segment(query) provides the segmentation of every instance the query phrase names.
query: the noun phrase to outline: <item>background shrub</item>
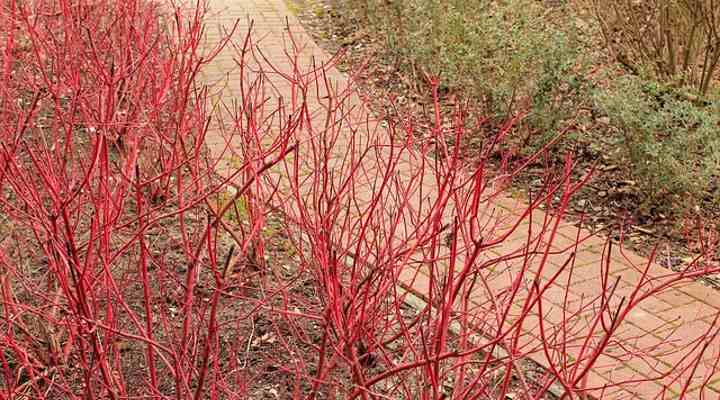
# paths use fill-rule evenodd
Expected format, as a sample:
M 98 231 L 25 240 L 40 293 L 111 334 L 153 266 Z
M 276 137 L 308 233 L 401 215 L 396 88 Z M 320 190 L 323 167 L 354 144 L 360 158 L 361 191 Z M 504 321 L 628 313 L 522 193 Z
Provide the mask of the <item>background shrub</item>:
M 502 2 L 448 0 L 372 1 L 336 0 L 337 15 L 349 18 L 379 32 L 395 65 L 420 81 L 424 72 L 441 77 L 441 89 L 473 98 L 483 106 L 485 115 L 500 116 L 525 112 L 529 115 L 510 139 L 520 152 L 528 154 L 558 135 L 561 129 L 574 124 L 592 127 L 580 139 L 581 143 L 605 142 L 607 138 L 619 148 L 601 148 L 608 163 L 624 167 L 628 177 L 637 181 L 635 194 L 641 200 L 640 207 L 684 208 L 711 204 L 717 192 L 718 146 L 718 97 L 714 78 L 720 56 L 719 23 L 720 4 L 715 0 L 654 0 L 642 2 L 591 0 L 550 6 L 538 1 L 512 0 Z M 609 117 L 610 124 L 591 125 L 581 118 L 587 109 Z M 617 64 L 625 67 L 618 75 Z
M 631 166 L 630 170 L 645 196 L 645 205 L 660 206 L 669 195 L 682 195 L 684 205 L 696 205 L 704 200 L 718 201 L 718 172 L 720 168 L 720 137 L 718 133 L 720 118 L 720 103 L 715 101 L 705 105 L 699 105 L 656 82 L 629 76 L 613 81 L 609 88 L 596 95 L 597 104 L 610 118 L 611 124 L 619 130 L 620 134 L 616 136 L 617 143 L 621 145 L 623 150 L 620 155 L 627 158 Z
M 617 60 L 635 74 L 655 79 L 678 86 L 687 86 L 703 95 L 708 94 L 712 89 L 720 58 L 720 3 L 716 0 L 650 0 L 638 2 L 632 2 L 624 0 L 591 0 L 592 7 L 607 45 Z
M 562 121 L 574 116 L 586 87 L 579 43 L 574 27 L 566 24 L 561 29 L 554 24 L 555 15 L 536 1 L 514 0 L 505 2 L 452 0 L 448 1 L 431 0 L 389 1 L 336 1 L 336 7 L 350 8 L 354 13 L 354 17 L 363 21 L 372 29 L 379 30 L 387 42 L 391 57 L 398 67 L 422 79 L 424 72 L 441 77 L 441 89 L 462 93 L 476 99 L 483 107 L 486 114 L 498 117 L 521 112 L 530 113 L 526 121 L 528 130 L 520 131 L 529 137 L 531 132 L 543 134 L 523 141 L 532 148 L 545 138 L 552 137 Z

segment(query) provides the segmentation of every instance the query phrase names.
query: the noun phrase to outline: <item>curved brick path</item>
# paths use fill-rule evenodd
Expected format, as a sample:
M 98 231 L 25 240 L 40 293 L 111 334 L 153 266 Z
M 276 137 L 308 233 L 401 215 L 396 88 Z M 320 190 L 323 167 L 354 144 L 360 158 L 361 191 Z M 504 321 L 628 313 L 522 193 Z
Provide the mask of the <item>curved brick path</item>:
M 601 360 L 598 367 L 588 378 L 588 383 L 598 387 L 608 382 L 625 382 L 654 376 L 681 362 L 677 354 L 662 355 L 678 345 L 678 338 L 685 344 L 689 338 L 698 336 L 708 329 L 714 315 L 720 308 L 720 294 L 697 283 L 685 283 L 646 301 L 628 317 L 622 331 L 628 349 L 658 347 L 649 360 L 629 359 L 618 360 L 608 356 Z M 207 37 L 211 43 L 220 36 L 221 26 L 230 27 L 236 20 L 240 21 L 236 37 L 239 41 L 248 29 L 248 21 L 253 20 L 256 41 L 269 61 L 281 64 L 285 59 L 284 48 L 287 16 L 290 29 L 298 40 L 307 46 L 303 54 L 305 63 L 309 63 L 313 55 L 321 59 L 329 58 L 312 40 L 293 17 L 282 0 L 209 0 L 210 14 L 207 23 Z M 603 240 L 591 238 L 584 243 L 577 256 L 576 270 L 570 280 L 569 297 L 577 303 L 594 295 L 600 285 L 598 273 L 583 273 L 583 267 L 590 268 L 601 263 Z M 215 98 L 229 104 L 235 96 L 239 79 L 232 51 L 223 51 L 204 71 L 204 77 L 211 85 Z M 706 361 L 701 364 L 695 374 L 697 382 L 683 398 L 690 399 L 700 398 L 700 390 L 704 391 L 704 398 L 718 398 L 720 394 L 720 374 L 713 374 L 712 362 L 719 357 L 720 344 L 712 342 L 706 354 Z M 604 395 L 609 399 L 653 399 L 664 385 L 677 393 L 679 384 L 660 380 L 653 382 L 629 383 Z M 610 273 L 613 278 L 620 276 L 620 291 L 629 289 L 629 284 L 641 274 L 634 265 L 643 265 L 645 260 L 632 254 L 613 254 L 614 265 Z M 208 139 L 211 149 L 217 157 L 228 157 L 220 152 L 225 143 L 216 126 Z M 569 223 L 560 227 L 560 244 L 567 243 L 578 233 Z M 427 286 L 427 278 L 421 273 L 404 276 L 417 287 Z M 560 286 L 554 291 L 548 291 L 545 298 L 548 302 L 559 305 L 563 299 L 554 297 L 566 289 Z M 668 272 L 654 264 L 650 269 L 649 276 L 662 276 Z M 329 78 L 339 83 L 347 79 L 333 68 Z M 539 341 L 530 328 L 524 340 L 530 345 Z M 505 247 L 524 240 L 522 229 Z M 532 353 L 535 360 L 543 365 L 545 358 L 540 351 Z M 513 201 L 504 201 L 500 205 L 512 214 Z M 286 89 L 281 86 L 277 89 L 282 93 Z M 676 394 L 664 398 L 678 398 Z M 701 388 L 701 382 L 709 383 Z M 287 92 L 285 98 L 291 97 Z

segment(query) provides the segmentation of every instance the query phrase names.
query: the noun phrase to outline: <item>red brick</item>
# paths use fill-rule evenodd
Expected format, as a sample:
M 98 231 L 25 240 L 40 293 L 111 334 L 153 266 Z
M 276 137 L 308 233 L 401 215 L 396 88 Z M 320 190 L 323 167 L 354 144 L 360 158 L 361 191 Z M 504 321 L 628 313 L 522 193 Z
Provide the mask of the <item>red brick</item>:
M 678 288 L 678 290 L 717 310 L 720 310 L 720 296 L 717 290 L 709 288 L 697 282 L 692 282 Z
M 712 316 L 716 313 L 716 309 L 707 307 L 705 304 L 698 302 L 694 302 L 680 306 L 677 306 L 661 312 L 656 313 L 657 317 L 669 322 L 678 321 L 683 322 L 683 323 L 700 319 L 703 319 L 707 317 Z
M 720 378 L 718 379 L 709 381 L 708 384 L 707 386 L 706 384 L 706 389 L 709 389 L 713 391 L 713 392 L 720 393 Z M 719 397 L 714 397 L 717 398 Z
M 651 298 L 659 299 L 671 305 L 673 308 L 683 306 L 693 302 L 694 299 L 688 296 L 684 293 L 678 290 L 674 289 L 667 289 L 655 295 Z
M 629 351 L 634 351 L 638 353 L 628 355 L 625 363 L 635 366 L 637 371 L 651 376 L 649 371 L 660 361 L 654 359 L 653 355 L 657 353 L 655 349 L 662 345 L 662 340 L 654 335 L 646 329 L 635 325 L 629 322 L 624 322 L 618 330 L 615 338 L 621 341 L 625 346 L 629 346 Z
M 643 331 L 650 332 L 669 326 L 665 320 L 659 318 L 653 313 L 648 312 L 640 308 L 635 308 L 629 312 L 626 318 L 626 321 L 633 324 L 634 326 L 641 327 Z
M 595 277 L 581 282 L 573 283 L 570 289 L 575 294 L 579 297 L 583 297 L 587 301 L 595 300 L 594 299 L 601 295 L 603 288 L 602 282 L 599 277 Z
M 673 306 L 661 300 L 656 297 L 651 297 L 646 299 L 639 304 L 639 307 L 649 313 L 655 314 L 659 312 L 667 310 L 673 307 Z
M 399 280 L 417 295 L 425 299 L 427 299 L 429 292 L 429 279 L 426 275 L 419 273 L 417 269 L 410 267 L 404 267 L 400 272 Z

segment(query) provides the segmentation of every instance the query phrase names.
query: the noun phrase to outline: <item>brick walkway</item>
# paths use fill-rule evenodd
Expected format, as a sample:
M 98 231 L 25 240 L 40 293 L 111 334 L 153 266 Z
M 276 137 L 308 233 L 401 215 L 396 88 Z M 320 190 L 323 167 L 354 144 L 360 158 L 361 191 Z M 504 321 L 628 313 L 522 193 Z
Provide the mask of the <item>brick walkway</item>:
M 697 283 L 683 283 L 645 301 L 628 316 L 622 330 L 622 337 L 626 339 L 626 352 L 651 347 L 655 348 L 650 359 L 615 359 L 611 354 L 603 355 L 598 367 L 588 376 L 588 383 L 599 387 L 609 382 L 622 382 L 654 377 L 682 362 L 675 353 L 663 355 L 706 331 L 720 308 L 718 293 Z M 248 21 L 253 19 L 255 33 L 260 48 L 269 61 L 282 65 L 286 57 L 283 51 L 285 47 L 286 16 L 291 30 L 299 42 L 308 45 L 303 54 L 303 63 L 309 63 L 312 56 L 327 60 L 327 55 L 312 42 L 281 0 L 209 0 L 211 9 L 206 31 L 210 42 L 219 38 L 221 26 L 230 27 L 237 18 L 241 21 L 235 39 L 241 41 L 248 28 Z M 563 300 L 555 297 L 568 290 L 571 303 L 579 310 L 578 321 L 590 320 L 594 310 L 582 308 L 583 300 L 597 295 L 600 284 L 599 274 L 594 270 L 602 261 L 603 240 L 592 237 L 583 243 L 577 255 L 576 268 L 569 281 L 569 291 L 562 283 L 545 294 L 547 301 L 560 307 Z M 229 104 L 237 95 L 237 89 L 240 80 L 231 50 L 221 53 L 204 72 L 204 77 L 213 87 L 215 99 Z M 694 374 L 697 378 L 690 393 L 685 395 L 686 399 L 700 398 L 701 388 L 706 398 L 718 398 L 720 394 L 720 374 L 715 373 L 712 365 L 720 350 L 720 344 L 712 342 L 706 354 L 706 359 Z M 664 398 L 678 398 L 679 384 L 660 379 L 652 382 L 622 384 L 620 389 L 605 393 L 605 399 L 652 399 L 666 386 L 675 394 Z M 617 295 L 629 294 L 630 286 L 640 275 L 639 267 L 645 265 L 645 260 L 633 254 L 620 255 L 617 251 L 613 256 L 613 265 L 609 277 L 621 279 Z M 228 152 L 222 153 L 225 143 L 220 133 L 221 127 L 216 126 L 207 141 L 215 156 L 228 159 Z M 570 224 L 561 224 L 557 246 L 570 242 L 577 234 L 577 229 Z M 421 273 L 404 276 L 406 280 L 419 288 L 428 285 L 426 276 Z M 523 340 L 536 347 L 540 340 L 532 326 L 528 326 L 527 333 Z M 526 230 L 522 229 L 503 246 L 521 246 Z M 517 207 L 513 200 L 504 200 L 498 204 L 510 215 Z M 667 274 L 667 270 L 652 264 L 648 276 L 659 277 Z M 347 78 L 332 68 L 329 78 L 342 84 Z M 541 364 L 546 364 L 545 354 L 536 350 L 531 356 Z M 278 82 L 278 91 L 287 99 L 291 94 L 282 92 L 287 89 Z M 368 181 L 373 181 L 372 168 L 367 168 Z M 488 293 L 477 293 L 477 299 L 487 297 Z M 552 268 L 544 272 L 549 275 L 554 272 Z M 552 314 L 545 317 L 552 322 Z

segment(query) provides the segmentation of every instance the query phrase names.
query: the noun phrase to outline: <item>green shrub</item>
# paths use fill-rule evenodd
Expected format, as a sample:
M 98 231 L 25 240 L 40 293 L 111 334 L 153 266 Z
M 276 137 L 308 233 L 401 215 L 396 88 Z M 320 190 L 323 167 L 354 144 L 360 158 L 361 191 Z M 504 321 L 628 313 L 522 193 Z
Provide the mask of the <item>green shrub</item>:
M 529 130 L 543 132 L 542 138 L 552 136 L 560 123 L 573 115 L 579 104 L 586 96 L 581 96 L 585 86 L 578 42 L 574 28 L 564 23 L 562 30 L 554 26 L 546 8 L 534 0 L 484 1 L 449 0 L 339 1 L 336 6 L 349 8 L 371 28 L 382 33 L 397 65 L 418 75 L 422 72 L 440 76 L 443 87 L 477 99 L 489 115 L 502 117 L 519 112 L 529 112 L 527 121 Z
M 612 162 L 623 164 L 638 184 L 642 207 L 669 206 L 668 199 L 692 198 L 674 205 L 696 205 L 718 196 L 717 184 L 720 154 L 720 137 L 717 133 L 720 116 L 720 102 L 711 100 L 714 95 L 709 77 L 714 67 L 715 47 L 701 45 L 713 32 L 697 21 L 713 14 L 704 8 L 688 15 L 688 6 L 705 0 L 682 0 L 640 2 L 587 0 L 593 7 L 570 8 L 561 5 L 551 10 L 535 0 L 475 0 L 336 0 L 338 15 L 349 15 L 366 28 L 377 31 L 386 42 L 390 57 L 398 67 L 417 76 L 423 71 L 440 77 L 444 88 L 478 100 L 487 114 L 501 118 L 520 112 L 528 112 L 524 130 L 517 129 L 515 143 L 523 153 L 535 150 L 556 134 L 566 121 L 581 123 L 578 109 L 592 106 L 609 116 L 613 128 L 610 139 L 618 145 L 619 152 L 611 154 Z M 586 56 L 594 47 L 583 42 L 604 36 L 613 54 L 621 54 L 620 61 L 636 73 L 621 77 L 609 74 L 589 82 L 585 78 L 589 61 L 602 66 L 602 60 Z M 667 47 L 653 54 L 641 52 L 641 39 Z M 576 28 L 573 21 L 583 24 L 582 10 L 593 10 L 595 24 Z M 685 60 L 706 60 L 706 69 L 696 70 L 697 63 Z M 699 24 L 695 33 L 687 29 L 695 20 Z M 657 38 L 661 31 L 670 40 L 666 43 Z M 686 93 L 688 86 L 703 97 Z M 589 87 L 596 84 L 603 87 L 592 92 Z M 673 68 L 688 75 L 668 73 Z M 619 4 L 612 12 L 610 3 Z M 678 63 L 680 52 L 684 63 Z
M 634 77 L 613 80 L 611 87 L 595 96 L 600 109 L 609 116 L 612 125 L 622 133 L 616 137 L 629 164 L 630 169 L 642 191 L 646 206 L 663 206 L 671 196 L 681 200 L 684 206 L 696 205 L 704 200 L 719 202 L 717 182 L 720 165 L 720 101 L 711 101 L 701 104 L 691 101 L 675 91 L 658 83 Z

